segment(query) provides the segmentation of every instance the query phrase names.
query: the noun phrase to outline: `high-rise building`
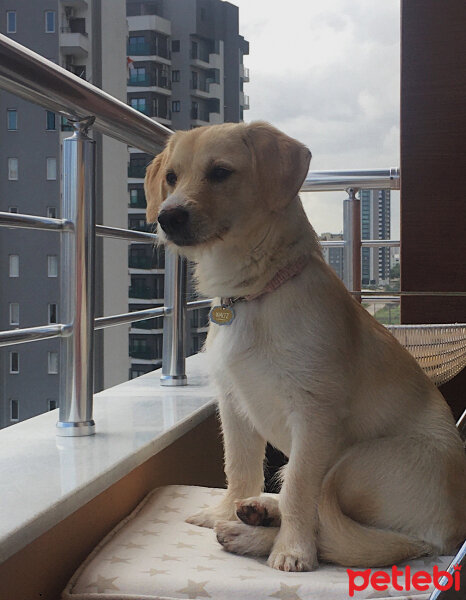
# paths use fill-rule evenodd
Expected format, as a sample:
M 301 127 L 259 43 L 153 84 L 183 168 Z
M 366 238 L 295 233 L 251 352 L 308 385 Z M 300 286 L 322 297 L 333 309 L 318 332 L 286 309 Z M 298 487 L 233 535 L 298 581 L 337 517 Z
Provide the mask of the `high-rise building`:
M 361 208 L 361 239 L 390 239 L 390 190 L 360 190 Z M 390 269 L 390 248 L 362 248 L 361 255 L 362 265 L 361 263 L 362 285 L 384 285 L 389 283 Z
M 0 0 L 0 32 L 123 100 L 126 96 L 126 9 L 124 0 L 43 0 L 7 2 Z M 61 147 L 64 138 L 71 135 L 69 122 L 59 116 L 6 92 L 0 92 L 0 99 L 0 210 L 60 218 L 61 176 Z M 0 330 L 60 322 L 61 306 L 59 291 L 60 258 L 59 235 L 48 232 L 1 228 L 0 233 Z M 52 339 L 0 349 L 0 428 L 57 407 L 58 402 L 59 358 L 59 340 Z M 127 225 L 126 167 L 128 159 L 127 146 L 94 132 L 93 136 L 97 144 L 97 222 L 122 227 Z M 121 267 L 127 260 L 127 245 L 117 240 L 98 240 L 96 251 L 96 316 L 126 311 L 128 279 Z M 95 383 L 97 391 L 127 379 L 128 366 L 128 327 L 116 327 L 96 333 L 96 353 Z
M 128 104 L 157 121 L 175 130 L 180 129 L 188 130 L 203 125 L 241 121 L 249 101 L 244 92 L 244 85 L 249 79 L 249 73 L 243 63 L 243 56 L 249 52 L 249 45 L 238 32 L 238 7 L 220 0 L 127 0 L 128 36 Z M 131 281 L 129 292 L 130 311 L 163 304 L 164 288 L 164 251 L 144 243 L 133 243 L 129 251 L 129 270 Z M 131 378 L 160 367 L 162 354 L 162 318 L 132 324 L 130 334 Z M 143 183 L 146 167 L 153 157 L 131 148 L 128 177 L 129 201 L 128 216 L 129 228 L 141 230 L 152 229 L 145 221 L 145 201 Z M 207 309 L 190 312 L 190 332 L 189 353 L 195 353 L 201 348 L 207 332 Z
M 324 259 L 335 271 L 339 277 L 343 280 L 344 274 L 344 247 L 323 247 L 322 251 Z M 337 234 L 326 232 L 319 235 L 319 240 L 324 241 L 343 241 L 343 234 Z

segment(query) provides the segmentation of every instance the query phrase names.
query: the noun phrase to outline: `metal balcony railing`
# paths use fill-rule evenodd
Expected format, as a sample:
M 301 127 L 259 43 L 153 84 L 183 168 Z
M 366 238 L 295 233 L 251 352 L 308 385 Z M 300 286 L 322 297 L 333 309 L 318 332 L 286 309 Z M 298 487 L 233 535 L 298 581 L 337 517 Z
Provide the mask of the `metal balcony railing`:
M 157 236 L 153 233 L 114 228 L 95 224 L 95 142 L 87 135 L 91 127 L 119 141 L 153 155 L 158 153 L 172 131 L 73 74 L 0 34 L 0 87 L 48 110 L 59 113 L 75 128 L 74 135 L 63 142 L 63 177 L 62 220 L 14 213 L 0 213 L 0 226 L 47 230 L 61 234 L 61 271 L 62 323 L 0 332 L 0 347 L 55 337 L 61 337 L 61 357 L 60 404 L 57 434 L 67 436 L 88 435 L 94 433 L 93 408 L 93 330 L 123 324 L 163 317 L 163 352 L 161 381 L 163 385 L 186 385 L 185 364 L 185 329 L 187 310 L 210 307 L 210 299 L 186 303 L 187 262 L 167 251 L 165 258 L 165 291 L 164 306 L 117 315 L 94 318 L 94 251 L 96 235 L 132 241 L 154 242 Z M 399 189 L 399 173 L 397 169 L 386 170 L 311 172 L 303 185 L 302 191 L 347 190 L 348 196 L 344 205 L 344 241 L 321 242 L 325 246 L 344 247 L 346 282 L 348 288 L 361 299 L 360 247 L 399 246 L 396 240 L 361 240 L 360 219 L 360 202 L 355 193 L 360 189 Z M 377 292 L 361 297 L 374 299 L 381 297 L 385 303 L 395 298 L 395 294 L 383 295 Z

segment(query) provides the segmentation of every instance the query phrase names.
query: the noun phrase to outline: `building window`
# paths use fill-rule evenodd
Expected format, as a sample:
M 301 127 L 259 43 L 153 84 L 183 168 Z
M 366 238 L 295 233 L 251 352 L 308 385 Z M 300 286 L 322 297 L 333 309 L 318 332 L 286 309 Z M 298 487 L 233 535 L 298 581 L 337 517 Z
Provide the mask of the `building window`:
M 54 410 L 58 408 L 58 404 L 57 400 L 53 399 L 48 399 L 47 401 L 48 411 L 50 411 Z
M 56 158 L 47 158 L 46 161 L 46 176 L 47 180 L 56 180 L 57 178 L 57 163 Z
M 181 110 L 181 102 L 179 101 L 172 101 L 172 112 L 180 112 Z
M 172 40 L 172 45 L 171 43 L 172 51 L 173 52 L 179 52 L 180 50 L 180 40 Z
M 7 127 L 9 131 L 14 131 L 18 129 L 18 125 L 17 110 L 15 109 L 7 109 Z
M 18 180 L 18 159 L 16 158 L 8 158 L 8 178 L 10 181 L 14 181 Z
M 180 70 L 172 70 L 172 82 L 179 82 L 180 80 Z
M 47 217 L 50 218 L 57 218 L 57 211 L 56 207 L 47 207 Z
M 149 55 L 149 48 L 144 36 L 130 36 L 128 42 L 128 54 L 133 55 Z
M 12 278 L 18 278 L 19 276 L 19 255 L 9 255 L 9 277 Z
M 10 352 L 10 374 L 18 374 L 19 372 L 19 353 L 17 352 Z
M 58 259 L 57 255 L 48 255 L 47 259 L 48 263 L 48 277 L 50 278 L 54 278 L 58 277 Z
M 58 374 L 58 352 L 48 352 L 48 374 Z
M 17 326 L 19 325 L 19 303 L 10 303 L 9 306 L 9 319 L 10 325 Z
M 18 422 L 19 420 L 19 401 L 16 399 L 11 399 L 10 402 L 10 421 L 13 422 Z
M 45 32 L 48 33 L 55 33 L 55 11 L 45 11 Z
M 191 44 L 191 58 L 193 59 L 197 59 L 198 57 L 198 44 L 196 41 L 192 41 Z
M 146 81 L 147 76 L 145 67 L 133 67 L 130 71 L 129 83 L 134 84 L 138 83 L 143 85 Z
M 9 212 L 12 213 L 18 213 L 18 207 L 14 206 L 10 206 L 9 208 Z
M 16 33 L 17 29 L 16 15 L 16 11 L 7 11 L 7 33 Z
M 46 111 L 46 130 L 50 131 L 55 130 L 56 130 L 56 114 L 50 111 Z
M 146 99 L 144 98 L 131 98 L 130 101 L 130 105 L 135 109 L 146 114 L 147 114 L 146 109 Z
M 53 324 L 57 323 L 57 304 L 55 303 L 52 303 L 48 304 L 48 322 L 49 324 Z

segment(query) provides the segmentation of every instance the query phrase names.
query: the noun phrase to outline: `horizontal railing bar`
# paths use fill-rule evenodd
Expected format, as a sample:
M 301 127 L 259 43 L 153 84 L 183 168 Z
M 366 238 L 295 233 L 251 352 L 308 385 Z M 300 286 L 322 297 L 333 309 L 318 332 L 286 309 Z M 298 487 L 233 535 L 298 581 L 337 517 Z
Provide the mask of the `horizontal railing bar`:
M 347 243 L 343 240 L 319 240 L 320 245 L 325 248 L 330 248 L 339 247 L 344 248 L 346 244 Z
M 386 240 L 382 239 L 380 240 L 361 240 L 361 246 L 364 247 L 371 247 L 375 248 L 380 247 L 400 247 L 400 241 L 398 240 Z
M 433 327 L 437 328 L 460 329 L 466 329 L 466 323 L 443 324 L 439 324 L 435 323 L 436 324 L 410 324 L 394 325 L 391 327 L 397 327 L 401 329 L 427 330 Z
M 96 235 L 104 237 L 136 241 L 142 241 L 153 242 L 157 240 L 157 234 L 153 233 L 130 230 L 119 228 L 111 227 L 100 225 L 96 225 Z
M 169 311 L 165 306 L 126 313 L 118 315 L 96 318 L 94 321 L 94 326 L 95 330 L 109 327 L 148 319 L 156 317 L 162 317 L 170 313 Z
M 56 337 L 68 337 L 72 332 L 72 326 L 63 324 L 53 324 L 41 326 L 0 332 L 0 347 L 8 346 L 16 344 L 26 343 Z
M 38 215 L 29 215 L 17 213 L 3 212 L 0 211 L 0 226 L 11 228 L 20 228 L 55 231 L 61 232 L 74 230 L 74 226 L 72 222 L 68 220 L 37 216 Z
M 203 300 L 199 300 L 188 302 L 187 305 L 187 309 L 188 311 L 193 310 L 204 308 L 210 308 L 213 300 L 211 299 L 201 299 Z
M 150 154 L 155 154 L 159 152 L 172 131 L 112 96 L 47 59 L 3 35 L 0 35 L 0 88 L 39 105 L 48 110 L 70 117 L 80 117 L 95 116 L 94 127 L 99 131 L 113 138 L 142 150 Z
M 420 292 L 410 291 L 392 292 L 394 291 L 388 292 L 368 290 L 362 290 L 362 292 L 350 292 L 357 295 L 361 293 L 365 294 L 367 296 L 373 295 L 380 296 L 413 296 L 427 296 L 450 297 L 466 297 L 466 292 L 436 292 L 430 291 Z
M 367 170 L 316 171 L 310 171 L 300 190 L 303 192 L 320 191 L 332 191 L 347 190 L 348 188 L 365 189 L 389 189 L 396 190 L 400 189 L 400 176 L 398 168 L 391 168 L 387 169 Z
M 374 296 L 360 295 L 360 292 L 353 292 L 353 294 L 356 294 L 361 297 L 362 302 L 374 303 L 395 304 L 400 304 L 400 296 Z
M 21 228 L 64 232 L 70 232 L 74 231 L 74 226 L 71 221 L 64 219 L 60 219 L 15 213 L 4 212 L 0 211 L 0 226 L 11 228 Z M 155 233 L 143 232 L 100 225 L 96 225 L 96 236 L 138 241 L 146 241 L 153 242 L 157 240 L 157 236 Z

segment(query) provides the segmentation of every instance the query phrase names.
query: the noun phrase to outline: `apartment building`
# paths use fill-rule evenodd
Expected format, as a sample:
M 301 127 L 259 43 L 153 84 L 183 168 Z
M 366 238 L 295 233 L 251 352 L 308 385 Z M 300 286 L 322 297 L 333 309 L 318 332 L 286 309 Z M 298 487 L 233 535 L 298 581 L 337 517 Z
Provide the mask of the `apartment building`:
M 390 239 L 390 190 L 360 190 L 361 208 L 361 239 Z M 361 255 L 362 285 L 385 285 L 389 283 L 390 271 L 390 248 L 362 248 Z
M 244 85 L 249 79 L 249 73 L 243 63 L 243 56 L 249 53 L 249 45 L 239 33 L 238 7 L 220 0 L 127 0 L 128 40 L 128 104 L 170 128 L 187 130 L 204 125 L 240 121 L 249 107 L 248 97 L 244 93 Z M 129 270 L 131 281 L 129 291 L 130 311 L 163 304 L 164 288 L 164 259 L 163 248 L 157 249 L 150 244 L 134 243 L 129 248 Z M 160 367 L 162 354 L 162 318 L 132 324 L 130 335 L 131 378 Z M 131 148 L 128 174 L 129 205 L 128 212 L 129 229 L 152 230 L 153 226 L 145 223 L 145 200 L 143 186 L 144 170 L 153 157 Z M 190 312 L 188 337 L 190 354 L 197 352 L 202 346 L 207 330 L 207 309 Z
M 20 0 L 13 2 L 0 1 L 0 32 L 123 100 L 126 96 L 126 9 L 124 0 Z M 61 151 L 63 139 L 71 134 L 70 124 L 63 118 L 5 92 L 0 92 L 0 210 L 60 218 L 61 178 Z M 20 328 L 60 322 L 61 302 L 59 290 L 60 258 L 59 235 L 47 232 L 3 228 L 0 232 L 0 329 Z M 0 349 L 0 428 L 57 407 L 59 394 L 59 341 L 53 339 Z M 129 153 L 124 145 L 94 133 L 97 146 L 97 222 L 124 228 L 127 223 L 126 167 Z M 114 240 L 97 243 L 96 316 L 127 311 L 128 275 L 124 266 L 127 259 L 127 244 Z M 125 381 L 128 371 L 128 327 L 117 327 L 97 333 L 95 380 L 97 390 Z
M 324 259 L 335 271 L 339 278 L 343 280 L 344 276 L 344 247 L 323 247 L 322 251 Z M 343 234 L 337 234 L 326 232 L 319 235 L 319 240 L 324 241 L 343 241 Z

